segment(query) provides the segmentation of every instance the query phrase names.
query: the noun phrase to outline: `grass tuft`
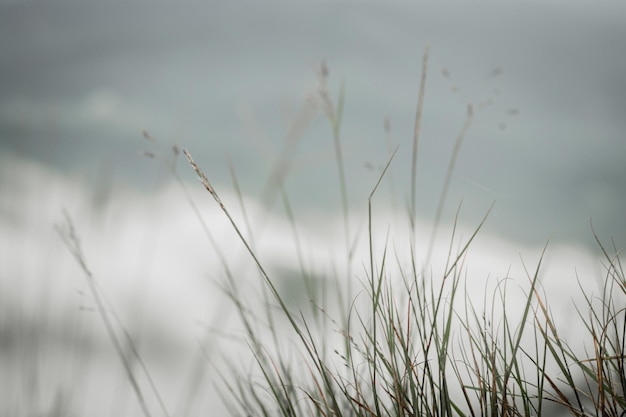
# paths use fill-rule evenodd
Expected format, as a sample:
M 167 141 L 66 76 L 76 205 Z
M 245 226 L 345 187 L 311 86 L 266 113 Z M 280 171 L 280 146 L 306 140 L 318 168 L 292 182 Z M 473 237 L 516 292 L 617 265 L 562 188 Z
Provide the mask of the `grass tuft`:
M 493 205 L 466 238 L 458 231 L 461 203 L 452 224 L 445 266 L 441 271 L 430 264 L 459 150 L 475 116 L 471 106 L 452 151 L 423 265 L 416 254 L 416 187 L 417 165 L 429 51 L 426 47 L 423 58 L 413 141 L 408 216 L 402 220 L 409 239 L 400 241 L 391 231 L 392 219 L 382 218 L 375 198 L 399 148 L 393 150 L 367 198 L 367 226 L 365 239 L 351 228 L 348 185 L 341 143 L 345 90 L 343 83 L 336 104 L 328 88 L 328 68 L 324 62 L 317 70 L 318 79 L 317 102 L 330 123 L 341 201 L 346 267 L 335 280 L 321 281 L 307 262 L 301 232 L 284 183 L 289 161 L 281 159 L 272 177 L 282 199 L 284 211 L 293 236 L 298 274 L 309 302 L 308 308 L 293 306 L 255 247 L 252 224 L 234 168 L 228 165 L 244 221 L 241 226 L 188 149 L 173 147 L 173 161 L 163 160 L 181 186 L 223 267 L 224 280 L 218 285 L 235 310 L 254 365 L 246 369 L 238 358 L 226 356 L 227 369 L 214 365 L 220 383 L 218 388 L 231 414 L 245 416 L 391 417 L 408 416 L 531 416 L 569 414 L 575 416 L 625 417 L 626 411 L 626 278 L 616 242 L 608 248 L 591 228 L 604 258 L 604 276 L 598 296 L 581 290 L 586 304 L 577 307 L 580 331 L 573 346 L 560 333 L 540 284 L 542 264 L 549 247 L 546 243 L 532 269 L 525 266 L 527 282 L 519 313 L 509 308 L 513 298 L 510 278 L 500 280 L 492 291 L 485 290 L 482 307 L 469 296 L 466 260 L 472 245 L 488 217 Z M 244 290 L 176 170 L 175 161 L 180 151 L 227 220 L 258 271 L 262 284 L 262 311 L 250 308 L 244 297 Z M 160 405 L 161 414 L 170 415 L 128 334 L 107 302 L 87 264 L 71 219 L 67 215 L 64 225 L 57 227 L 63 241 L 82 269 L 110 339 L 145 415 L 151 416 L 135 367 L 139 365 Z M 355 259 L 358 242 L 367 246 L 366 259 Z M 194 371 L 189 387 L 198 387 L 200 375 Z M 304 119 L 297 126 L 309 124 L 311 108 L 307 107 Z M 377 232 L 380 223 L 389 225 L 385 234 Z M 144 131 L 144 138 L 158 146 L 158 142 Z M 145 156 L 157 160 L 160 154 L 149 151 Z M 194 367 L 212 354 L 199 355 Z M 291 144 L 297 140 L 295 130 L 288 137 Z

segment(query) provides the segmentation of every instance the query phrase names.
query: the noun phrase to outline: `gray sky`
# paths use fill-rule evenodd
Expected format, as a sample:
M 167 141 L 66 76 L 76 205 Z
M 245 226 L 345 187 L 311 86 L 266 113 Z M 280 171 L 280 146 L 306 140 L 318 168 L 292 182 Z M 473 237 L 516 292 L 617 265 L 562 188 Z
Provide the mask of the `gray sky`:
M 377 175 L 364 165 L 381 166 L 388 157 L 383 118 L 391 118 L 393 142 L 400 146 L 392 171 L 399 205 L 406 201 L 413 123 L 424 46 L 431 45 L 419 165 L 420 212 L 425 219 L 433 217 L 452 147 L 463 123 L 467 103 L 490 104 L 479 111 L 459 153 L 445 215 L 449 220 L 463 196 L 466 222 L 475 224 L 493 200 L 497 202 L 487 230 L 516 240 L 541 242 L 547 239 L 590 241 L 589 217 L 603 237 L 625 242 L 626 230 L 622 209 L 626 204 L 626 80 L 626 7 L 623 2 L 444 2 L 374 1 L 166 2 L 112 2 L 57 1 L 7 1 L 0 3 L 0 145 L 2 152 L 32 159 L 94 181 L 104 171 L 116 181 L 136 184 L 139 190 L 155 180 L 152 164 L 136 156 L 147 145 L 140 137 L 144 128 L 164 144 L 179 143 L 189 147 L 215 183 L 230 187 L 225 155 L 233 160 L 245 192 L 257 194 L 281 149 L 289 119 L 316 83 L 313 67 L 323 58 L 329 63 L 331 92 L 336 95 L 343 79 L 347 92 L 343 136 L 352 204 L 362 204 Z M 328 207 L 338 200 L 330 130 L 320 115 L 303 137 L 296 154 L 297 168 L 287 181 L 288 190 L 302 205 Z M 186 167 L 180 167 L 187 178 L 194 178 Z

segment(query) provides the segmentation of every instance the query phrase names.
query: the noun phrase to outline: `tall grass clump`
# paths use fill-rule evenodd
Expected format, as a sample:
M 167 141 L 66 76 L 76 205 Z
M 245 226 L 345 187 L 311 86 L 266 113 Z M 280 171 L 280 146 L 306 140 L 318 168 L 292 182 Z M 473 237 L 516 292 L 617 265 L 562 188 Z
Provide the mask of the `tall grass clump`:
M 604 257 L 604 278 L 598 295 L 581 290 L 585 304 L 575 306 L 578 315 L 570 321 L 572 328 L 579 329 L 573 342 L 565 340 L 550 309 L 550 294 L 544 294 L 540 280 L 542 265 L 548 244 L 526 271 L 521 291 L 507 276 L 491 287 L 485 284 L 481 300 L 472 296 L 477 281 L 465 267 L 473 244 L 488 217 L 491 207 L 468 234 L 460 227 L 461 204 L 449 229 L 448 244 L 444 257 L 435 261 L 434 248 L 459 150 L 475 114 L 471 105 L 454 144 L 428 245 L 423 254 L 416 247 L 416 176 L 429 50 L 424 53 L 411 157 L 410 186 L 405 216 L 382 217 L 388 213 L 378 209 L 380 189 L 397 153 L 408 150 L 394 149 L 363 202 L 365 217 L 362 228 L 356 227 L 348 201 L 349 182 L 340 138 L 345 92 L 343 85 L 336 104 L 327 85 L 328 69 L 323 64 L 318 71 L 317 103 L 329 121 L 338 179 L 343 223 L 343 268 L 333 268 L 338 277 L 323 281 L 314 279 L 315 271 L 304 259 L 304 245 L 282 176 L 275 178 L 287 220 L 293 233 L 298 275 L 310 305 L 294 306 L 255 246 L 251 225 L 234 171 L 232 175 L 243 218 L 237 217 L 187 148 L 181 151 L 211 199 L 216 203 L 254 265 L 262 285 L 260 310 L 251 307 L 240 279 L 222 254 L 220 258 L 225 279 L 219 286 L 236 311 L 251 363 L 241 359 L 240 350 L 226 350 L 205 356 L 219 376 L 216 385 L 233 416 L 382 416 L 537 416 L 541 415 L 626 416 L 624 353 L 626 326 L 626 280 L 617 245 L 613 242 L 610 250 L 596 238 Z M 143 394 L 113 331 L 109 332 L 141 403 Z M 68 244 L 82 266 L 82 257 L 71 227 Z M 221 254 L 220 242 L 211 236 L 210 225 L 201 223 L 215 250 Z M 87 267 L 83 266 L 95 297 L 99 292 Z M 187 194 L 200 221 L 199 209 Z M 103 313 L 106 329 L 113 325 Z M 395 234 L 393 224 L 405 233 Z
M 392 248 L 388 235 L 380 252 L 373 250 L 381 236 L 374 236 L 373 218 L 378 216 L 371 205 L 381 181 L 393 159 L 389 159 L 367 201 L 367 240 L 369 255 L 360 274 L 361 294 L 339 308 L 348 319 L 341 323 L 326 314 L 327 307 L 314 298 L 310 301 L 323 313 L 317 326 L 299 310 L 288 307 L 273 280 L 206 176 L 186 150 L 185 155 L 206 189 L 221 208 L 254 261 L 272 296 L 266 312 L 269 324 L 284 318 L 289 324 L 285 329 L 270 325 L 259 330 L 256 312 L 249 312 L 241 303 L 234 287 L 229 293 L 243 322 L 258 372 L 243 373 L 234 365 L 235 378 L 224 377 L 233 412 L 240 415 L 295 416 L 531 416 L 567 411 L 576 416 L 594 415 L 620 416 L 624 409 L 624 331 L 626 325 L 623 295 L 625 282 L 618 251 L 611 257 L 605 250 L 607 276 L 601 297 L 585 295 L 586 305 L 578 308 L 581 330 L 585 330 L 592 350 L 583 358 L 561 338 L 550 314 L 548 301 L 541 293 L 538 280 L 544 253 L 540 254 L 536 267 L 528 272 L 528 283 L 520 315 L 508 310 L 507 281 L 501 281 L 482 309 L 478 309 L 463 290 L 467 282 L 463 265 L 468 249 L 487 217 L 482 220 L 469 237 L 459 241 L 456 235 L 456 220 L 445 265 L 440 276 L 433 276 L 429 263 L 458 152 L 473 115 L 471 106 L 453 150 L 438 207 L 425 263 L 421 263 L 413 249 L 415 220 L 415 181 L 428 52 L 426 52 L 420 89 L 413 150 L 409 212 L 407 218 L 411 238 L 404 243 L 409 249 L 409 265 L 402 265 L 399 247 Z M 322 82 L 321 97 L 332 128 L 344 214 L 346 241 L 350 241 L 346 204 L 346 179 L 338 134 L 340 118 L 334 110 L 326 84 Z M 265 330 L 270 333 L 269 342 L 263 343 Z M 343 106 L 343 89 L 339 107 Z

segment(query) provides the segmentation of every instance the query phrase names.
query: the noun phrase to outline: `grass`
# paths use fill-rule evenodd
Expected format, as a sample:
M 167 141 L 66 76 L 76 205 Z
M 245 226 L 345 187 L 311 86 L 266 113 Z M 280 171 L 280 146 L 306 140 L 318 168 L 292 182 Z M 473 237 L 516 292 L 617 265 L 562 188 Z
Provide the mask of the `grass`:
M 391 223 L 376 211 L 378 190 L 394 159 L 393 151 L 367 199 L 366 234 L 351 228 L 347 180 L 341 142 L 341 129 L 345 90 L 342 86 L 337 103 L 333 101 L 327 85 L 328 69 L 323 64 L 318 71 L 317 103 L 328 119 L 334 147 L 343 220 L 345 270 L 337 270 L 337 279 L 322 283 L 314 279 L 315 271 L 305 262 L 304 245 L 284 183 L 285 175 L 273 176 L 293 235 L 300 275 L 309 306 L 293 307 L 255 247 L 243 197 L 233 168 L 231 175 L 244 219 L 237 219 L 188 150 L 181 150 L 206 191 L 222 211 L 254 263 L 262 284 L 262 311 L 250 310 L 243 296 L 244 290 L 224 256 L 220 255 L 225 279 L 220 287 L 235 308 L 254 364 L 246 369 L 238 359 L 223 353 L 227 367 L 220 366 L 214 355 L 207 355 L 219 380 L 218 387 L 232 415 L 251 416 L 531 416 L 565 414 L 577 416 L 626 416 L 626 371 L 624 367 L 626 324 L 626 278 L 615 241 L 608 248 L 593 231 L 604 258 L 604 282 L 598 297 L 581 290 L 586 304 L 577 307 L 579 332 L 574 346 L 562 337 L 550 310 L 550 299 L 542 293 L 539 277 L 547 245 L 532 268 L 527 268 L 527 280 L 519 313 L 506 307 L 520 298 L 506 278 L 485 294 L 482 306 L 467 295 L 468 277 L 464 267 L 468 251 L 488 217 L 489 211 L 469 235 L 463 235 L 458 228 L 461 205 L 454 220 L 444 267 L 437 270 L 430 262 L 459 149 L 474 116 L 471 105 L 451 155 L 426 255 L 418 253 L 415 246 L 417 157 L 429 54 L 425 51 L 418 99 L 406 217 L 401 219 L 409 233 L 405 238 L 380 233 L 376 225 Z M 58 231 L 83 270 L 106 329 L 146 417 L 153 415 L 144 401 L 145 390 L 136 379 L 136 368 L 145 374 L 150 391 L 159 399 L 160 415 L 170 415 L 121 322 L 112 320 L 103 295 L 84 260 L 70 217 Z M 219 242 L 213 236 L 190 195 L 186 194 L 215 252 L 221 253 Z M 367 245 L 367 259 L 356 259 L 356 245 Z M 180 185 L 186 190 L 172 162 L 167 164 Z

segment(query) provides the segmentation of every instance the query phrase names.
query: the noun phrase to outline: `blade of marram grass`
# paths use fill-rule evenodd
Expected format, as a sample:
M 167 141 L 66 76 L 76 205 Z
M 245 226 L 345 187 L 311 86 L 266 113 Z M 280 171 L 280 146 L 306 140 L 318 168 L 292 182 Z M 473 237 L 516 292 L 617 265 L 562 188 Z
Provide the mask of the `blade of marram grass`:
M 377 340 L 377 325 L 376 320 L 383 275 L 384 268 L 382 267 L 377 283 L 373 282 L 376 275 L 374 271 L 373 237 L 372 214 L 372 201 L 375 194 L 396 153 L 398 148 L 396 149 L 389 158 L 385 166 L 371 192 L 368 199 L 368 229 L 369 233 L 370 281 L 372 304 L 372 318 L 373 322 L 372 329 L 373 335 L 374 355 L 372 359 L 373 363 L 376 364 L 377 348 L 376 350 Z M 374 403 L 376 412 L 380 415 L 380 406 L 376 392 L 376 374 L 378 373 L 375 365 L 372 370 L 372 379 L 374 386 Z M 385 254 L 383 257 L 383 266 L 386 254 L 386 244 L 385 246 Z
M 427 74 L 429 53 L 429 48 L 428 45 L 425 49 L 423 57 L 420 83 L 416 113 L 413 140 L 411 171 L 411 187 L 410 191 L 411 195 L 410 204 L 410 214 L 411 238 L 414 239 L 415 235 L 416 207 L 416 195 L 417 165 L 417 161 L 421 128 L 425 91 L 425 87 Z
M 103 296 L 98 287 L 93 274 L 87 265 L 78 236 L 76 232 L 72 221 L 68 213 L 64 211 L 65 225 L 57 225 L 56 229 L 63 242 L 82 270 L 85 276 L 86 282 L 95 302 L 106 331 L 121 362 L 135 394 L 142 411 L 146 417 L 152 417 L 148 407 L 142 390 L 133 371 L 132 363 L 124 352 L 123 345 L 116 332 L 113 324 L 108 315 Z
M 257 266 L 265 283 L 271 292 L 273 297 L 279 304 L 280 309 L 303 344 L 309 356 L 316 364 L 320 365 L 318 368 L 329 391 L 332 386 L 332 381 L 320 364 L 322 364 L 322 360 L 316 349 L 315 344 L 311 343 L 306 335 L 306 321 L 304 329 L 299 326 L 295 318 L 286 305 L 273 282 L 267 273 L 256 254 L 252 249 L 246 239 L 242 234 L 237 224 L 204 173 L 195 162 L 187 150 L 182 149 L 189 163 L 196 173 L 200 181 L 204 187 L 214 199 L 226 216 L 241 241 Z
M 441 193 L 436 211 L 435 218 L 430 236 L 426 259 L 426 265 L 429 265 L 436 239 L 449 189 L 450 184 L 456 163 L 457 158 L 463 141 L 472 123 L 474 112 L 472 104 L 468 104 L 467 111 L 467 116 L 464 124 L 458 136 L 453 148 Z

